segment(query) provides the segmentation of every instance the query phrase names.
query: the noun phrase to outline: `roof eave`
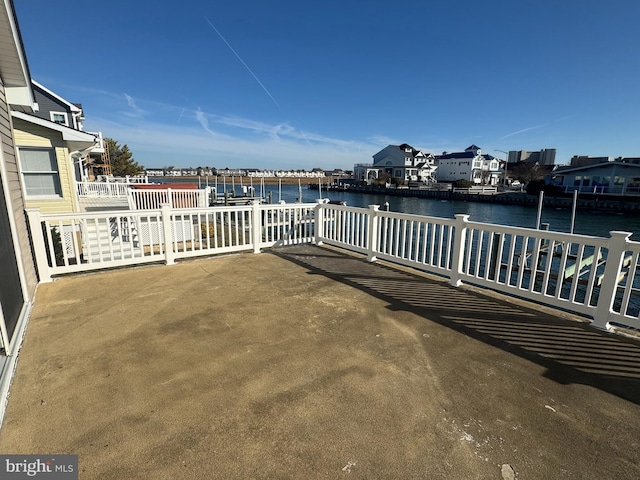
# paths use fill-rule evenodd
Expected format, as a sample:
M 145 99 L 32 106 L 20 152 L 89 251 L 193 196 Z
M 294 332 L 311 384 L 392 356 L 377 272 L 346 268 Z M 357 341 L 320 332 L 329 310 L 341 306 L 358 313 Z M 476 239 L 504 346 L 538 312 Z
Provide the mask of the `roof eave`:
M 69 107 L 71 112 L 80 113 L 83 111 L 80 108 L 49 89 L 35 80 L 32 79 L 32 83 L 39 88 L 48 94 L 60 101 L 64 103 Z
M 12 111 L 11 116 L 41 127 L 60 132 L 64 141 L 75 142 L 81 142 L 90 144 L 94 144 L 98 142 L 98 138 L 94 135 L 68 127 L 37 117 L 21 112 Z
M 10 30 L 6 32 L 11 40 L 11 44 L 0 53 L 0 70 L 5 88 L 6 99 L 8 104 L 20 106 L 30 111 L 34 111 L 36 107 L 35 97 L 32 90 L 30 73 L 26 55 L 19 28 L 14 6 L 12 0 L 3 0 L 1 12 Z M 13 72 L 13 75 L 5 74 L 5 72 Z

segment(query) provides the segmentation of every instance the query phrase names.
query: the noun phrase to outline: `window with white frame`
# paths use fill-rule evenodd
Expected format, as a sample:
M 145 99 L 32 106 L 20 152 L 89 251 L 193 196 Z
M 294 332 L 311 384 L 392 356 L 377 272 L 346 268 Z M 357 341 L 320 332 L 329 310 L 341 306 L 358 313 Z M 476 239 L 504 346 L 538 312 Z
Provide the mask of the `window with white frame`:
M 28 148 L 20 147 L 18 149 L 26 196 L 29 197 L 62 197 L 62 191 L 58 166 L 55 150 L 52 148 Z
M 63 125 L 68 126 L 69 126 L 67 113 L 65 112 L 50 112 L 50 117 L 52 122 Z

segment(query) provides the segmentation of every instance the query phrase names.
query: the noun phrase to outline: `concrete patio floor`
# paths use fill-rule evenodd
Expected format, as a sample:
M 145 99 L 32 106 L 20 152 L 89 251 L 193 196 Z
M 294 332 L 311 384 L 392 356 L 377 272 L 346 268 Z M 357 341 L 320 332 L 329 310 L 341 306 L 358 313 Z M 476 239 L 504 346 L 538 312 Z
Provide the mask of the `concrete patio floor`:
M 482 479 L 532 479 L 640 479 L 640 344 L 596 331 L 523 302 L 511 302 L 467 288 L 456 289 L 439 280 L 320 247 L 296 246 L 265 252 L 188 261 L 172 266 L 150 266 L 63 278 L 39 288 L 0 435 L 1 453 L 79 454 L 80 479 L 387 478 Z

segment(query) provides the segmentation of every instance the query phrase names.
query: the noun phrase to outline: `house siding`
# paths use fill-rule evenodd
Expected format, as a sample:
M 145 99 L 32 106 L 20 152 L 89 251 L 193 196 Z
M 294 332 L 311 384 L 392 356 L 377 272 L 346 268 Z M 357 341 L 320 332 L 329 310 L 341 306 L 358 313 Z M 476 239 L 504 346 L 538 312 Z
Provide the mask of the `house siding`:
M 25 122 L 19 119 L 14 119 L 14 128 L 15 143 L 18 149 L 22 147 L 38 147 L 55 148 L 62 193 L 62 199 L 33 199 L 25 198 L 26 208 L 39 208 L 42 213 L 53 213 L 76 212 L 80 210 L 75 189 L 73 166 L 67 149 L 60 133 L 43 127 Z
M 3 191 L 6 185 L 10 203 L 4 212 L 0 212 L 2 216 L 2 240 L 4 244 L 3 253 L 2 267 L 6 268 L 8 264 L 13 262 L 10 258 L 15 258 L 16 266 L 19 261 L 23 268 L 26 292 L 18 292 L 22 297 L 22 302 L 28 302 L 33 299 L 38 282 L 30 244 L 27 223 L 22 195 L 19 171 L 17 166 L 11 120 L 5 94 L 4 87 L 0 82 L 0 134 L 2 146 L 2 157 L 6 183 L 0 183 L 0 192 L 3 204 L 6 197 Z M 10 339 L 16 326 L 17 318 L 14 311 L 5 313 L 5 320 Z M 5 247 L 13 243 L 9 218 L 3 215 L 13 216 L 15 222 L 16 236 L 19 250 L 15 252 L 15 246 L 7 248 Z M 12 287 L 22 290 L 19 276 L 12 280 Z M 3 276 L 15 274 L 13 272 L 3 271 Z M 17 308 L 15 298 L 12 305 Z M 3 297 L 3 305 L 8 302 Z
M 559 184 L 569 188 L 570 190 L 577 189 L 586 193 L 640 193 L 640 166 L 635 164 L 624 164 L 611 162 L 606 164 L 594 166 L 577 167 L 566 170 L 559 170 L 553 173 L 552 177 L 561 179 Z M 617 178 L 620 183 L 615 183 Z M 599 190 L 600 186 L 604 189 Z
M 37 117 L 50 121 L 51 121 L 50 112 L 67 112 L 68 127 L 72 128 L 76 128 L 73 122 L 71 111 L 69 107 L 65 104 L 47 94 L 34 85 L 33 90 L 35 99 L 39 107 L 38 111 L 33 113 Z

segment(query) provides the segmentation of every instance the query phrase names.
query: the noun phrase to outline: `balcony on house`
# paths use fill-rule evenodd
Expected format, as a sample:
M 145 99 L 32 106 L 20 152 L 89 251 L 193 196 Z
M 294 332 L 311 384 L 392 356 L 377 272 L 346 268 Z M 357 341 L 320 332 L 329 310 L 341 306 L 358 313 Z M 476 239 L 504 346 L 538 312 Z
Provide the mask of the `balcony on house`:
M 51 451 L 77 453 L 85 475 L 92 478 L 196 477 L 244 478 L 288 476 L 311 478 L 321 471 L 336 477 L 352 472 L 367 478 L 466 477 L 494 478 L 511 468 L 520 476 L 553 478 L 556 472 L 569 472 L 577 478 L 637 478 L 640 452 L 634 445 L 640 433 L 640 344 L 630 336 L 639 328 L 637 278 L 640 245 L 621 233 L 601 238 L 473 222 L 465 215 L 447 219 L 320 203 L 171 208 L 55 215 L 29 211 L 41 283 L 0 438 L 2 452 Z M 79 276 L 72 274 L 145 264 Z

